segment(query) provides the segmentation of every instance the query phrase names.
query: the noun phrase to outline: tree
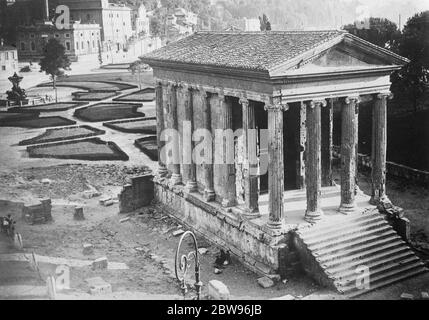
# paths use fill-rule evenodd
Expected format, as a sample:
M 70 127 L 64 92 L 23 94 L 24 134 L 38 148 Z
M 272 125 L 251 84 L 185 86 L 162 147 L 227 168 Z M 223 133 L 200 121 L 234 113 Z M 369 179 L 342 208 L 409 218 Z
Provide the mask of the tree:
M 396 24 L 388 19 L 371 17 L 369 20 L 369 29 L 365 26 L 359 26 L 359 27 L 354 24 L 350 24 L 343 27 L 344 30 L 361 38 L 381 47 L 390 49 L 394 50 L 396 46 L 397 41 L 401 34 Z
M 263 31 L 270 31 L 271 29 L 271 24 L 268 19 L 265 13 L 262 17 L 263 18 L 259 17 L 260 23 L 260 30 Z
M 420 98 L 426 93 L 429 83 L 429 11 L 425 11 L 414 16 L 408 20 L 403 30 L 402 35 L 397 44 L 397 52 L 401 55 L 411 60 L 411 62 L 400 70 L 394 73 L 391 78 L 392 82 L 392 91 L 395 95 L 409 99 L 413 104 L 415 112 L 417 111 Z
M 39 64 L 40 64 L 40 72 L 45 72 L 46 74 L 51 76 L 53 83 L 53 88 L 55 91 L 56 98 L 56 102 L 58 102 L 56 83 L 57 77 L 64 74 L 64 69 L 69 68 L 71 64 L 68 57 L 65 54 L 65 47 L 59 43 L 56 39 L 50 39 L 45 46 L 44 53 L 45 53 Z

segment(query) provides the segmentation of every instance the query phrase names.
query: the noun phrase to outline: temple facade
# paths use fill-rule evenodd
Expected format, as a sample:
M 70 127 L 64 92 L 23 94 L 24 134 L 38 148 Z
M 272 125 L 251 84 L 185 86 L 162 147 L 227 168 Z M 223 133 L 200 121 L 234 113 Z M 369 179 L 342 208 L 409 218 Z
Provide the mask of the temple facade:
M 159 158 L 159 167 L 155 180 L 155 196 L 161 205 L 188 226 L 241 258 L 244 263 L 258 271 L 268 273 L 273 270 L 278 272 L 291 249 L 292 232 L 302 225 L 310 226 L 337 216 L 350 215 L 389 201 L 386 192 L 386 141 L 387 101 L 390 96 L 390 74 L 408 62 L 405 58 L 342 31 L 297 31 L 293 32 L 199 32 L 146 55 L 141 59 L 153 68 L 156 81 L 156 100 Z M 357 172 L 358 120 L 359 106 L 363 101 L 372 104 L 372 195 L 365 195 L 358 189 Z M 341 151 L 339 183 L 334 183 L 332 165 L 333 129 L 333 107 L 341 109 Z M 165 133 L 169 129 L 179 132 L 178 138 L 172 138 Z M 211 133 L 211 137 L 197 132 L 199 128 Z M 224 132 L 220 140 L 216 138 L 216 132 Z M 202 153 L 205 161 L 196 161 Z

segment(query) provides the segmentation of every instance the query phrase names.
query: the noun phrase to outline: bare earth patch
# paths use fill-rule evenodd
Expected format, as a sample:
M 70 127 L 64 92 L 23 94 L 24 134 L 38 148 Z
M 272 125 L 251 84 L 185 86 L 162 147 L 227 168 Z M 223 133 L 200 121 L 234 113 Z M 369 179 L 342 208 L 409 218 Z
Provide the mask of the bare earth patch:
M 26 147 L 30 157 L 37 158 L 48 158 L 67 159 L 88 160 L 92 161 L 101 160 L 121 160 L 125 161 L 129 159 L 127 155 L 113 142 L 105 142 L 98 138 L 89 139 L 74 141 L 68 141 L 64 142 L 41 145 Z

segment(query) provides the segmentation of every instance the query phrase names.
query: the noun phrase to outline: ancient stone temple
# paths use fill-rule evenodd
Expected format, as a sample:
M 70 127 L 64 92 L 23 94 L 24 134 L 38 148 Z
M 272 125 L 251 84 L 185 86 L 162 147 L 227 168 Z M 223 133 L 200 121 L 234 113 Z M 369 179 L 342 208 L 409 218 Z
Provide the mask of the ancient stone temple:
M 388 250 L 394 243 L 406 253 L 410 251 L 375 208 L 378 202 L 389 203 L 386 193 L 386 111 L 390 85 L 390 74 L 408 62 L 405 58 L 342 31 L 285 32 L 200 32 L 148 54 L 141 59 L 153 68 L 155 78 L 159 157 L 159 168 L 155 181 L 155 197 L 162 206 L 189 227 L 236 255 L 248 266 L 263 273 L 284 273 L 296 257 L 297 250 L 305 269 L 321 282 L 346 292 L 353 278 L 348 278 L 350 270 L 341 266 L 353 261 L 353 255 L 373 258 L 369 248 L 359 242 L 367 234 L 380 248 Z M 372 154 L 372 194 L 367 196 L 360 191 L 357 184 L 358 107 L 362 101 L 371 102 L 373 111 Z M 338 185 L 333 180 L 333 108 L 341 111 L 341 172 Z M 409 276 L 423 271 L 420 261 L 410 253 Z M 319 263 L 317 249 L 331 253 L 325 263 Z M 175 138 L 166 137 L 164 131 L 174 129 L 180 134 Z M 204 129 L 213 135 L 195 134 L 197 129 Z M 195 160 L 201 152 L 206 157 L 202 163 Z M 218 130 L 224 133 L 219 141 L 215 137 Z M 229 147 L 232 151 L 229 157 L 223 152 Z M 382 276 L 377 284 L 386 283 Z M 223 161 L 215 161 L 219 153 Z M 370 261 L 377 268 L 376 258 Z M 401 276 L 409 269 L 398 271 Z M 328 271 L 331 261 L 334 271 Z M 339 250 L 330 252 L 330 246 Z M 163 161 L 173 158 L 177 161 Z

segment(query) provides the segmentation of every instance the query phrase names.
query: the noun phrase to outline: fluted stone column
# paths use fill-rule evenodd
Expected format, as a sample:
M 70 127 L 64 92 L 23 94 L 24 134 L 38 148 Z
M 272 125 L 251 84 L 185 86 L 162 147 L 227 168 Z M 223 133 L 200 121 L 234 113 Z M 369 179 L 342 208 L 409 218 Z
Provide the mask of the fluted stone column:
M 345 103 L 342 107 L 341 118 L 342 123 L 341 126 L 341 199 L 340 212 L 346 214 L 354 212 L 356 208 L 355 199 L 356 191 L 355 193 L 356 185 L 356 160 L 357 154 L 356 154 L 357 128 L 356 123 L 357 119 L 356 114 L 356 106 L 360 97 L 354 96 L 345 98 Z
M 297 170 L 297 182 L 298 180 L 297 186 L 300 190 L 305 188 L 305 161 L 306 143 L 307 139 L 306 118 L 306 105 L 302 102 L 300 106 L 300 117 L 299 124 L 300 122 L 299 143 L 299 164 Z
M 243 169 L 245 194 L 245 205 L 247 213 L 256 213 L 259 211 L 258 204 L 258 176 L 254 174 L 257 170 L 256 147 L 256 130 L 254 130 L 252 134 L 249 130 L 256 129 L 255 118 L 255 104 L 246 99 L 240 99 L 239 101 L 242 106 L 243 133 L 244 161 Z
M 269 196 L 269 219 L 268 226 L 275 229 L 281 228 L 283 222 L 284 210 L 283 204 L 284 186 L 284 156 L 283 133 L 283 111 L 287 110 L 287 105 L 282 105 L 280 98 L 275 98 L 272 104 L 266 104 L 265 109 L 268 113 L 268 130 L 269 134 L 268 141 L 269 165 L 268 172 Z
M 358 174 L 359 162 L 359 116 L 359 106 L 360 100 L 358 96 L 355 107 L 355 119 L 356 117 L 355 123 L 356 139 L 355 144 L 356 152 L 355 150 L 356 155 L 356 159 L 355 164 L 356 168 L 355 169 L 355 195 L 357 195 L 361 191 L 358 185 L 359 178 Z
M 326 100 L 317 100 L 317 101 L 306 102 L 307 111 L 306 115 L 307 121 L 307 135 L 306 168 L 305 175 L 306 173 L 306 184 L 307 204 L 307 208 L 305 216 L 305 221 L 312 223 L 322 219 L 323 215 L 323 212 L 321 208 L 321 110 L 322 106 L 326 106 Z
M 373 132 L 372 139 L 373 137 L 372 146 L 372 194 L 370 204 L 377 205 L 381 202 L 386 203 L 390 202 L 386 194 L 386 165 L 387 143 L 387 99 L 392 97 L 390 93 L 382 93 L 377 96 L 373 109 Z
M 184 175 L 186 175 L 186 185 L 185 190 L 189 193 L 198 191 L 196 179 L 196 167 L 194 162 L 193 164 L 192 154 L 194 147 L 194 143 L 192 139 L 192 135 L 194 130 L 193 109 L 193 97 L 189 87 L 186 85 L 182 85 L 182 97 L 184 105 L 184 120 L 185 120 L 183 128 L 183 161 Z
M 226 141 L 226 147 L 224 151 L 225 152 L 224 156 L 225 164 L 222 164 L 222 170 L 221 170 L 225 184 L 223 195 L 222 204 L 224 208 L 235 206 L 237 202 L 236 199 L 236 181 L 235 177 L 234 148 L 234 140 L 230 141 Z M 233 130 L 232 103 L 232 101 L 223 95 L 218 93 L 219 103 L 219 107 L 221 110 L 221 117 L 222 125 L 221 129 L 226 130 Z M 231 151 L 231 157 L 227 157 Z
M 180 185 L 182 182 L 182 178 L 180 170 L 180 159 L 179 155 L 180 151 L 180 145 L 178 140 L 173 145 L 173 163 L 171 166 L 172 173 L 170 181 L 170 185 Z M 179 133 L 178 126 L 178 116 L 177 112 L 178 106 L 177 85 L 170 85 L 170 110 L 169 117 L 170 117 L 169 121 L 172 129 Z
M 205 184 L 204 197 L 207 202 L 214 201 L 215 199 L 214 183 L 213 176 L 213 154 L 209 163 L 204 163 L 204 172 Z M 212 133 L 211 126 L 211 108 L 207 92 L 201 89 L 200 92 L 202 101 L 203 123 L 203 128 L 207 130 Z
M 334 99 L 329 99 L 326 107 L 322 108 L 321 116 L 322 120 L 322 124 L 321 143 L 322 144 L 321 151 L 322 180 L 322 187 L 331 186 L 333 185 L 333 178 L 332 165 L 333 153 L 332 155 L 333 147 L 333 109 Z
M 156 109 L 157 131 L 157 136 L 158 158 L 158 166 L 157 175 L 160 177 L 164 177 L 167 175 L 168 171 L 165 164 L 162 160 L 167 158 L 161 155 L 162 150 L 165 144 L 164 141 L 161 141 L 161 134 L 165 128 L 164 115 L 164 100 L 167 96 L 164 91 L 163 86 L 161 82 L 157 82 L 155 90 L 156 94 Z

